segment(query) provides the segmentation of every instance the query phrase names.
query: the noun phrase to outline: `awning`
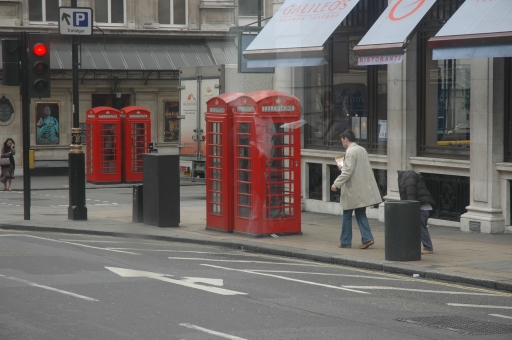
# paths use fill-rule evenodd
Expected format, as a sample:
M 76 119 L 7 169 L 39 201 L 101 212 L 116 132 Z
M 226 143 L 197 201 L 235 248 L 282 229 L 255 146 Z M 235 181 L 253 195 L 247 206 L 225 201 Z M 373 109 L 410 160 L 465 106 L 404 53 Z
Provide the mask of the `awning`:
M 244 57 L 248 60 L 247 67 L 306 66 L 315 66 L 327 63 L 325 59 L 324 43 L 360 0 L 344 1 L 312 0 L 287 0 L 243 53 Z
M 132 39 L 82 39 L 81 50 L 81 70 L 123 70 L 138 71 L 142 70 L 159 71 L 178 70 L 182 67 L 193 66 L 205 66 L 223 64 L 237 64 L 237 50 L 235 44 L 219 40 L 197 41 L 172 41 Z M 56 39 L 51 41 L 51 68 L 55 70 L 72 70 L 71 55 L 71 40 Z
M 421 20 L 437 0 L 394 0 L 385 10 L 359 43 L 353 50 L 359 56 L 358 61 L 359 65 L 393 64 L 402 62 L 405 50 L 416 27 Z
M 461 6 L 436 35 L 429 40 L 429 44 L 433 49 L 433 60 L 452 59 L 507 57 L 512 57 L 512 0 L 471 1 L 465 1 Z

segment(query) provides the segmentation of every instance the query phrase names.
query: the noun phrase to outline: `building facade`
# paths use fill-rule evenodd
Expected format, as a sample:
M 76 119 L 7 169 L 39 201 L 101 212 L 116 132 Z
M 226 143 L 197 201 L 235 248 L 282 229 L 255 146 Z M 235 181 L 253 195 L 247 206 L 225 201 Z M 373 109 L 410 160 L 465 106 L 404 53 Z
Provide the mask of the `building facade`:
M 93 35 L 80 37 L 79 98 L 80 127 L 85 128 L 85 112 L 94 106 L 110 106 L 118 109 L 131 105 L 147 108 L 151 112 L 152 122 L 151 139 L 161 153 L 179 153 L 179 122 L 169 123 L 170 110 L 179 106 L 179 69 L 185 67 L 219 65 L 236 65 L 238 56 L 235 37 L 228 29 L 237 25 L 238 1 L 204 0 L 78 0 L 78 7 L 92 8 L 93 14 Z M 31 148 L 35 150 L 35 168 L 49 168 L 66 167 L 71 139 L 72 115 L 72 90 L 71 37 L 60 35 L 58 29 L 59 7 L 71 7 L 71 0 L 10 0 L 0 2 L 0 38 L 19 38 L 21 32 L 49 34 L 51 43 L 51 98 L 31 99 L 30 111 Z M 19 87 L 0 86 L 0 134 L 2 141 L 10 136 L 22 150 L 21 111 L 21 101 Z M 37 124 L 46 107 L 50 107 L 51 115 L 58 123 L 53 138 L 39 138 Z M 18 168 L 21 173 L 21 152 L 16 157 Z M 228 72 L 236 75 L 236 67 L 227 67 Z
M 348 128 L 354 130 L 360 144 L 368 150 L 372 166 L 384 200 L 399 199 L 397 179 L 397 171 L 411 169 L 422 173 L 439 209 L 429 223 L 485 233 L 501 233 L 511 226 L 511 181 L 512 177 L 511 138 L 511 58 L 507 56 L 459 59 L 433 59 L 433 46 L 429 43 L 464 4 L 464 0 L 431 0 L 425 15 L 421 16 L 405 42 L 399 61 L 391 64 L 384 59 L 380 65 L 365 65 L 357 59 L 361 56 L 354 50 L 388 6 L 397 11 L 407 4 L 414 10 L 422 6 L 426 1 L 360 0 L 323 44 L 326 65 L 299 67 L 275 67 L 274 88 L 300 97 L 303 107 L 303 117 L 309 123 L 303 127 L 302 172 L 302 188 L 305 210 L 318 212 L 339 214 L 339 197 L 328 189 L 338 174 L 334 158 L 344 152 L 338 134 Z M 273 4 L 275 12 L 285 4 L 284 14 L 321 12 L 320 7 L 310 9 L 276 0 Z M 383 206 L 368 208 L 368 216 L 384 220 Z M 512 11 L 512 2 L 500 3 L 505 13 Z M 323 5 L 326 11 L 335 4 L 331 2 Z

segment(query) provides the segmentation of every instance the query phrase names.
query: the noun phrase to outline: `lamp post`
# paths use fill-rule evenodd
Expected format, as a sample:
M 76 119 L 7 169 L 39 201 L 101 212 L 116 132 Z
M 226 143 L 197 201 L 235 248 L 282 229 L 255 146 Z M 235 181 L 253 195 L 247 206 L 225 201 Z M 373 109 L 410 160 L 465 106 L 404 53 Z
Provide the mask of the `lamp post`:
M 68 219 L 73 220 L 87 220 L 87 211 L 85 195 L 85 155 L 82 150 L 81 131 L 79 124 L 79 101 L 78 78 L 78 48 L 80 44 L 78 37 L 72 35 L 72 68 L 73 88 L 72 92 L 73 102 L 72 130 L 71 131 L 72 138 L 70 147 L 70 151 L 68 155 L 69 169 L 69 196 Z M 71 0 L 71 7 L 77 8 L 77 0 Z

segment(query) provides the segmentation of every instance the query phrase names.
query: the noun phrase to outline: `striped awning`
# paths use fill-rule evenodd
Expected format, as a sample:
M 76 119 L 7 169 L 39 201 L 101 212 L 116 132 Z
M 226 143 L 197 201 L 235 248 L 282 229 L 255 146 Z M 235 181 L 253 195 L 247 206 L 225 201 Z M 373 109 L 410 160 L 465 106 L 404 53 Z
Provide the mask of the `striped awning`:
M 237 48 L 233 41 L 208 39 L 209 40 L 157 40 L 101 38 L 82 38 L 79 56 L 81 63 L 81 70 L 152 71 L 161 71 L 178 70 L 183 67 L 229 64 L 237 64 L 238 60 Z M 71 50 L 71 38 L 64 39 L 59 37 L 51 39 L 51 69 L 56 70 L 72 70 Z

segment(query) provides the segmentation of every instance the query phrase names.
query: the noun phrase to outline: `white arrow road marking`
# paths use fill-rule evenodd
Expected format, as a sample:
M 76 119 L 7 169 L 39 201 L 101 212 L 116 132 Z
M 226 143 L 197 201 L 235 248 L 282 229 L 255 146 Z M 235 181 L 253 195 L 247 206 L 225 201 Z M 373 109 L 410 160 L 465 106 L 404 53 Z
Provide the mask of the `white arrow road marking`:
M 169 259 L 186 260 L 204 261 L 219 262 L 241 263 L 256 263 L 267 264 L 280 265 L 301 266 L 323 267 L 320 265 L 309 264 L 295 263 L 280 263 L 265 261 L 240 260 L 224 260 L 216 259 L 194 258 L 190 258 L 172 257 L 168 257 Z
M 362 291 L 345 288 L 336 286 L 329 285 L 313 282 L 301 280 L 291 278 L 275 275 L 263 273 L 247 270 L 236 269 L 218 266 L 206 264 L 201 265 L 220 269 L 229 270 L 243 272 L 253 274 L 272 277 L 290 281 L 298 282 L 312 285 L 325 287 L 330 288 L 347 291 L 363 294 L 370 294 L 370 293 Z
M 220 288 L 207 286 L 193 283 L 187 280 L 183 280 L 173 279 L 166 277 L 168 275 L 151 272 L 134 270 L 121 268 L 109 267 L 104 267 L 107 269 L 117 274 L 122 277 L 145 277 L 184 286 L 201 290 L 218 294 L 223 295 L 248 295 L 245 293 Z M 208 279 L 206 279 L 202 279 L 204 283 Z
M 247 340 L 247 339 L 235 336 L 230 335 L 225 333 L 218 332 L 194 325 L 186 323 L 185 323 L 180 324 L 180 325 L 188 328 L 204 332 L 210 334 L 218 336 L 226 339 L 233 340 Z
M 46 238 L 30 235 L 13 235 L 16 236 L 22 236 L 34 238 L 44 240 L 62 243 L 66 244 L 75 245 L 88 248 L 103 250 L 128 254 L 137 255 L 141 255 L 141 254 L 125 251 L 118 250 L 109 248 L 94 247 L 94 246 L 87 245 L 73 242 L 69 242 L 58 240 Z
M 508 309 L 512 310 L 512 306 L 503 306 L 485 305 L 466 304 L 451 303 L 447 303 L 447 305 L 451 306 L 462 307 L 469 307 L 480 308 L 499 309 Z
M 508 316 L 497 314 L 488 314 L 491 316 L 499 317 L 501 318 L 512 319 L 512 316 Z
M 363 278 L 368 279 L 389 280 L 398 281 L 402 281 L 402 279 L 385 277 L 379 277 L 363 275 L 344 274 L 326 273 L 309 272 L 291 271 L 268 270 L 258 270 L 254 269 L 253 272 L 278 273 L 300 274 L 310 275 L 321 276 L 331 276 L 350 277 Z M 344 286 L 348 288 L 350 287 L 346 286 Z
M 27 284 L 27 285 L 40 288 L 45 289 L 56 292 L 75 297 L 89 301 L 100 301 L 96 299 L 95 299 L 85 296 L 66 291 L 47 286 L 42 285 L 22 279 L 8 276 L 0 275 L 0 277 L 2 277 L 15 281 Z
M 204 283 L 215 286 L 219 286 L 219 287 L 223 286 L 223 279 L 210 279 L 206 278 L 188 277 L 184 277 L 182 280 L 186 282 L 195 283 Z
M 356 286 L 344 285 L 341 287 L 349 288 L 353 288 L 369 290 L 385 290 L 408 291 L 414 292 L 431 293 L 445 294 L 460 295 L 466 295 L 487 296 L 498 296 L 497 294 L 485 293 L 460 292 L 454 291 L 449 291 L 427 290 L 420 289 L 400 288 L 395 287 L 375 286 Z

